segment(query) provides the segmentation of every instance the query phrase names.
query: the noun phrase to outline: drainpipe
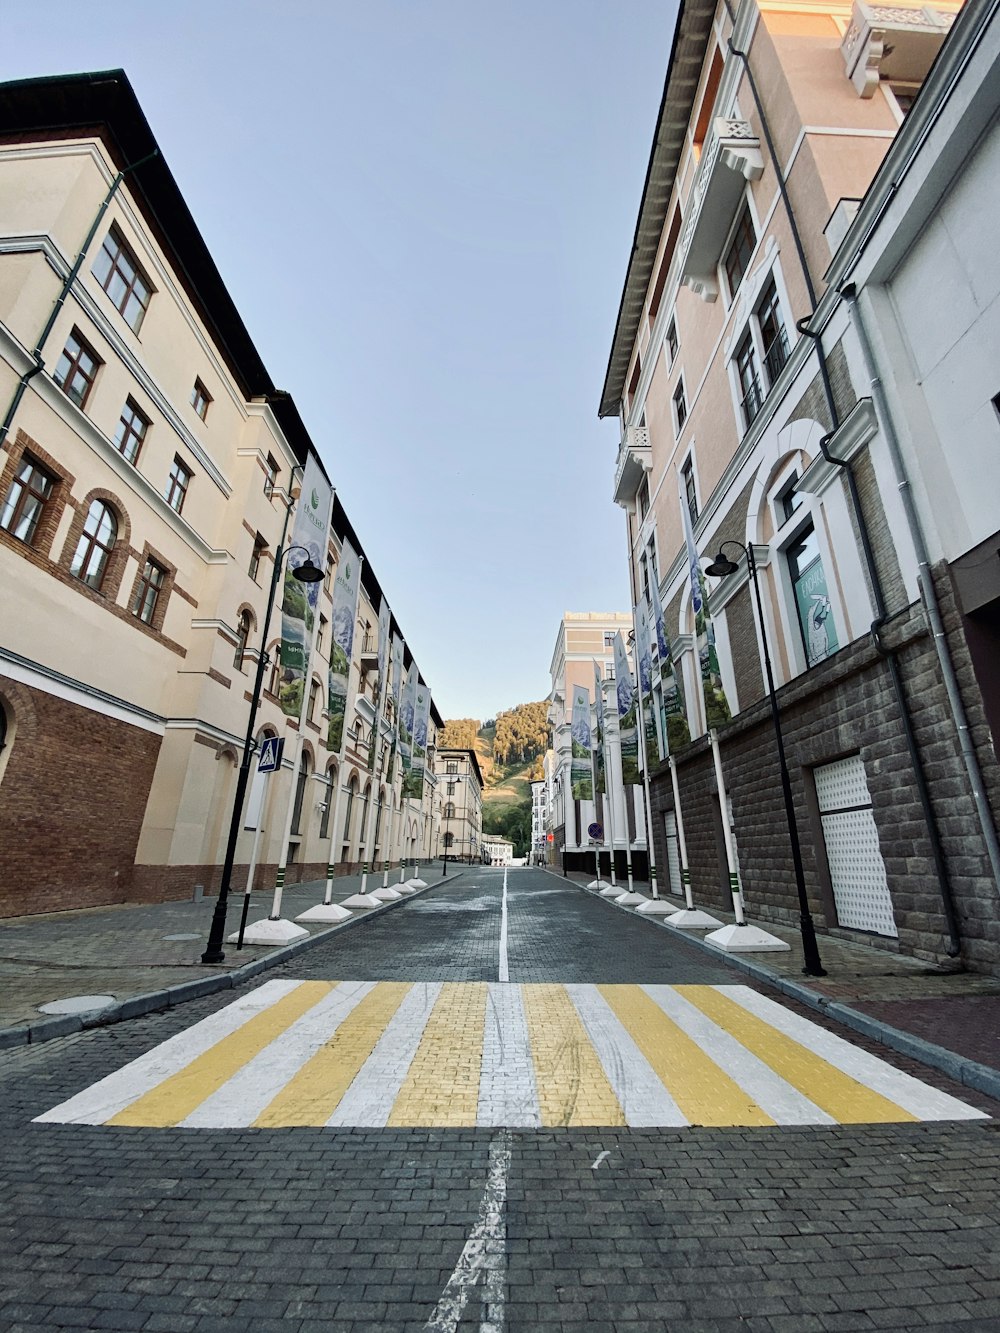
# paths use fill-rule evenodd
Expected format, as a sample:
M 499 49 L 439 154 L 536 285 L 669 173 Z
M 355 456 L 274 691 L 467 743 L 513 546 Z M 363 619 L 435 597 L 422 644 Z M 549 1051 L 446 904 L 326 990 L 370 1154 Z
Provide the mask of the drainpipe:
M 0 449 L 3 448 L 15 415 L 30 380 L 44 369 L 42 351 L 76 279 L 103 218 L 124 177 L 160 154 L 157 147 L 150 154 L 127 166 L 118 172 L 97 212 L 77 257 L 63 284 L 59 294 L 31 353 L 35 363 L 21 376 L 12 399 L 0 427 Z
M 940 669 L 997 891 L 1000 893 L 1000 847 L 979 763 L 972 740 L 969 725 L 948 646 L 930 566 L 929 555 L 923 530 L 913 497 L 911 484 L 867 329 L 854 284 L 848 284 L 839 291 L 848 306 L 852 325 L 859 341 L 880 425 L 886 441 L 918 566 L 918 584 L 931 629 Z
M 841 468 L 846 476 L 852 509 L 857 522 L 863 556 L 872 590 L 876 614 L 869 628 L 872 643 L 886 664 L 901 721 L 929 839 L 949 940 L 947 951 L 948 957 L 959 957 L 961 952 L 961 933 L 938 827 L 904 692 L 896 654 L 881 642 L 880 630 L 889 617 L 854 471 L 849 461 L 836 458 L 829 452 L 829 433 L 818 441 L 825 460 Z M 817 305 L 817 298 L 800 233 L 766 115 L 749 62 L 749 54 L 738 49 L 730 38 L 728 45 L 730 52 L 741 61 L 756 108 L 789 224 L 813 313 Z M 831 424 L 831 434 L 841 425 L 821 336 L 809 327 L 810 315 L 796 322 L 798 332 L 814 341 L 822 385 Z M 726 6 L 731 21 L 735 24 L 735 16 L 728 0 Z

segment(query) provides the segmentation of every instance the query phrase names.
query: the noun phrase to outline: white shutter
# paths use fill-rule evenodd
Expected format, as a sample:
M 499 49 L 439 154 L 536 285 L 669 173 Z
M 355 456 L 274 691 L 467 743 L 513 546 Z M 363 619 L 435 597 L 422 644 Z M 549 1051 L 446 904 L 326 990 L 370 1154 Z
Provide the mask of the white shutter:
M 898 935 L 863 763 L 859 755 L 855 755 L 814 769 L 814 775 L 829 868 L 839 925 L 893 937 Z

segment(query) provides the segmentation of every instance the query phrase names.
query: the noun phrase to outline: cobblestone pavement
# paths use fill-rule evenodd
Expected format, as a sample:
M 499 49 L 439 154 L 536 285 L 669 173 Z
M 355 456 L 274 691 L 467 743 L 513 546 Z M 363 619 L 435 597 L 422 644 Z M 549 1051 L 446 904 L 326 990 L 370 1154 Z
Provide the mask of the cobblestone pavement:
M 165 1333 L 372 1333 L 479 1329 L 481 1333 L 672 1330 L 682 1333 L 809 1333 L 817 1329 L 1000 1329 L 1000 1121 L 742 1128 L 324 1128 L 188 1129 L 31 1123 L 39 1115 L 233 1003 L 231 991 L 117 1025 L 0 1053 L 0 1117 L 4 1146 L 0 1199 L 0 1329 L 157 1329 Z M 538 871 L 510 875 L 509 974 L 511 983 L 718 985 L 745 980 L 691 946 Z M 496 873 L 483 870 L 329 938 L 260 980 L 332 980 L 350 974 L 360 980 L 495 981 L 501 965 Z M 862 1039 L 850 1038 L 855 1049 L 877 1051 L 895 1067 L 994 1115 L 996 1105 Z

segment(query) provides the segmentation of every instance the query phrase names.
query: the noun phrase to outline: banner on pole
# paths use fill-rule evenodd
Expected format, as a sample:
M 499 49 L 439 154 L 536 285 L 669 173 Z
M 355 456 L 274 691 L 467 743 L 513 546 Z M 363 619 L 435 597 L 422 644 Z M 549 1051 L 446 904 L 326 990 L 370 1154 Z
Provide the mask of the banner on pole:
M 379 748 L 379 739 L 382 714 L 384 710 L 389 648 L 390 609 L 384 596 L 381 601 L 379 614 L 377 650 L 378 675 L 375 691 L 375 709 L 369 744 L 368 771 L 374 774 Z
M 627 652 L 622 634 L 619 630 L 615 636 L 614 651 L 616 686 L 623 785 L 638 785 L 642 782 L 638 758 L 638 731 L 636 694 L 633 684 Z
M 592 801 L 594 797 L 591 746 L 590 703 L 589 690 L 584 686 L 574 686 L 572 697 L 571 738 L 571 794 L 573 799 Z
M 411 660 L 411 663 L 402 692 L 399 712 L 398 733 L 398 748 L 403 777 L 404 794 L 412 759 L 412 750 L 416 694 L 418 673 L 415 662 Z
M 595 791 L 599 794 L 605 794 L 607 790 L 606 773 L 606 765 L 604 751 L 604 737 L 605 727 L 601 670 L 599 664 L 595 660 L 594 665 L 595 695 L 595 708 L 596 730 L 594 747 Z
M 334 583 L 332 617 L 332 641 L 328 677 L 328 728 L 327 749 L 342 756 L 354 635 L 360 584 L 361 561 L 345 537 Z
M 431 695 L 427 687 L 418 681 L 415 687 L 410 759 L 408 768 L 404 774 L 402 790 L 403 796 L 421 800 L 423 795 L 426 764 L 426 751 Z
M 311 453 L 307 459 L 300 493 L 297 504 L 290 545 L 306 549 L 291 551 L 284 572 L 281 619 L 282 623 L 280 654 L 281 670 L 278 688 L 278 701 L 283 712 L 290 717 L 300 718 L 303 702 L 316 611 L 321 583 L 302 583 L 294 578 L 293 572 L 309 559 L 320 569 L 325 568 L 327 544 L 327 527 L 333 490 L 324 477 L 317 459 Z
M 674 663 L 665 624 L 657 573 L 654 565 L 652 591 L 657 653 L 661 687 L 661 737 L 664 743 L 661 748 L 661 759 L 666 759 L 670 753 L 690 742 L 690 733 L 680 672 Z
M 695 544 L 690 511 L 683 490 L 678 490 L 685 535 L 691 586 L 692 604 L 695 616 L 695 644 L 698 658 L 708 731 L 730 720 L 731 713 L 723 686 L 716 647 L 714 628 L 710 614 L 705 577 Z
M 644 739 L 645 770 L 649 775 L 660 763 L 660 745 L 654 709 L 652 665 L 652 645 L 650 616 L 645 600 L 633 607 L 633 619 L 635 636 L 637 669 L 641 698 Z

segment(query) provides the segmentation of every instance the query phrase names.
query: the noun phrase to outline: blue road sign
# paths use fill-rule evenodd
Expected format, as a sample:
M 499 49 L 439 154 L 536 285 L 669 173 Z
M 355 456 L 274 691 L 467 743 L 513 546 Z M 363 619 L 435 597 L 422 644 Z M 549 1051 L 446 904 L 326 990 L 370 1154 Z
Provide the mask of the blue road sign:
M 590 838 L 595 839 L 601 838 L 603 834 L 603 829 L 600 823 L 594 822 L 588 825 L 588 834 Z
M 263 740 L 260 749 L 258 767 L 259 772 L 267 773 L 276 771 L 281 767 L 284 739 L 268 737 Z

